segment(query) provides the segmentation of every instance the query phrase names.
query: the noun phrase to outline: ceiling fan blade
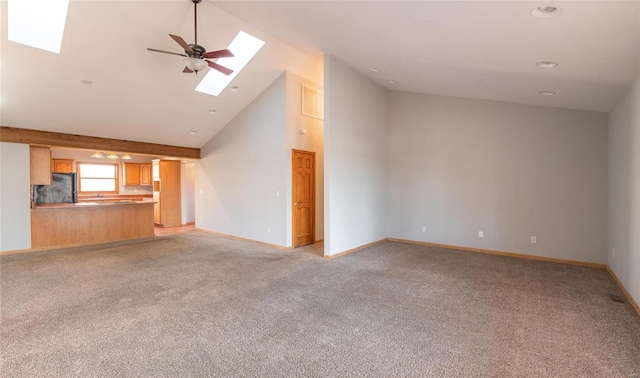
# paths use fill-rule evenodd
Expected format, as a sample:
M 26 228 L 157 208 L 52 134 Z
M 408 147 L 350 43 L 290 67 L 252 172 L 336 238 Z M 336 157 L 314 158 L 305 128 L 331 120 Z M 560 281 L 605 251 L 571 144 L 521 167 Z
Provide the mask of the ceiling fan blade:
M 187 67 L 185 65 L 184 71 L 183 69 L 183 73 L 193 73 L 193 71 Z
M 150 48 L 147 48 L 147 50 L 154 52 L 156 52 L 175 55 L 186 57 L 187 57 L 187 55 L 171 52 L 164 51 Z
M 203 56 L 205 58 L 212 59 L 228 57 L 234 57 L 234 55 L 230 50 L 226 49 L 222 50 L 214 51 L 210 52 L 206 52 Z
M 183 47 L 186 52 L 193 53 L 193 51 L 190 46 L 186 43 L 182 37 L 170 34 L 168 35 L 173 39 L 182 47 Z
M 213 62 L 207 60 L 207 62 L 209 66 L 210 67 L 217 70 L 226 75 L 229 75 L 234 71 L 230 69 Z

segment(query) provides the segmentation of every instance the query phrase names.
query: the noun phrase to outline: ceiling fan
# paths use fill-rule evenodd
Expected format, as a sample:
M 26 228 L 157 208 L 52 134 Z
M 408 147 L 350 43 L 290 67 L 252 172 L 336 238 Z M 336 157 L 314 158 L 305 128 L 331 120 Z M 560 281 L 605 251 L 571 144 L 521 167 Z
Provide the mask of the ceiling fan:
M 191 0 L 194 4 L 194 32 L 195 36 L 193 44 L 187 44 L 182 37 L 170 34 L 168 35 L 179 44 L 184 50 L 184 54 L 177 53 L 148 48 L 149 51 L 177 55 L 185 57 L 184 61 L 186 65 L 183 71 L 185 73 L 197 73 L 208 66 L 226 75 L 229 75 L 234 71 L 207 59 L 215 59 L 227 57 L 233 57 L 234 55 L 229 49 L 207 52 L 205 48 L 197 44 L 197 4 L 203 0 Z

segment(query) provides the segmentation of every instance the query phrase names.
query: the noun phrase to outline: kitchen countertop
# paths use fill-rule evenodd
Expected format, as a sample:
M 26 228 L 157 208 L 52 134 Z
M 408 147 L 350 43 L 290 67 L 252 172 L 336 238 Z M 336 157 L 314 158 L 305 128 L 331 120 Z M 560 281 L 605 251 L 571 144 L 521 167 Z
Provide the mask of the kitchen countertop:
M 40 209 L 63 208 L 83 208 L 95 206 L 114 206 L 123 205 L 128 206 L 132 205 L 149 204 L 153 204 L 153 201 L 138 201 L 134 202 L 130 201 L 124 201 L 120 202 L 90 202 L 68 203 L 40 204 L 34 205 L 33 209 Z
M 132 194 L 104 195 L 96 196 L 98 195 L 78 195 L 78 202 L 89 202 L 116 201 L 137 201 L 150 200 L 154 197 L 151 193 L 149 194 L 138 195 Z

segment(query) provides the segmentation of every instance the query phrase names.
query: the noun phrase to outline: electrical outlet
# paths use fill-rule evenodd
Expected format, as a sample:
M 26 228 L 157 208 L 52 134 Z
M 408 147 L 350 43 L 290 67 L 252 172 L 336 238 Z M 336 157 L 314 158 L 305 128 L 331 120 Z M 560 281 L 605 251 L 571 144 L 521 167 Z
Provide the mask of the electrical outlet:
M 615 259 L 616 256 L 615 249 L 614 247 L 612 250 L 612 257 Z
M 532 244 L 536 244 L 537 243 L 537 239 L 536 236 L 531 236 L 531 242 Z
M 267 233 L 271 233 L 271 231 L 270 227 L 267 227 Z
M 202 194 L 203 194 L 203 189 L 199 189 L 199 193 Z
M 421 230 L 424 234 L 426 231 L 426 226 L 422 226 Z
M 227 220 L 227 226 L 229 226 L 231 222 L 229 221 L 231 220 Z
M 479 231 L 478 236 L 478 237 L 483 238 L 483 231 Z
M 278 190 L 276 190 L 276 197 L 279 197 L 280 195 L 280 191 Z

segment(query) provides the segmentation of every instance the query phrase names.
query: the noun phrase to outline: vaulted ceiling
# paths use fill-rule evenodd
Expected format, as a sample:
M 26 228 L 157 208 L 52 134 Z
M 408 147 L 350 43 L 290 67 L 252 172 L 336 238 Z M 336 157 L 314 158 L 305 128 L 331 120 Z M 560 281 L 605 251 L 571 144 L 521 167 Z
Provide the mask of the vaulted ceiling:
M 168 34 L 178 34 L 191 43 L 193 32 L 193 4 L 188 0 L 150 1 L 71 1 L 60 55 L 7 41 L 6 1 L 2 1 L 1 78 L 1 125 L 200 148 L 286 69 L 305 76 L 305 68 L 323 53 L 331 54 L 390 90 L 467 97 L 606 112 L 610 110 L 640 72 L 640 1 L 576 1 L 543 3 L 523 1 L 281 1 L 203 1 L 198 8 L 198 42 L 209 50 L 224 49 L 241 29 L 267 42 L 265 46 L 231 84 L 240 90 L 225 90 L 218 98 L 193 91 L 202 76 L 184 74 L 182 57 L 148 52 L 146 47 L 182 52 Z M 546 19 L 534 18 L 529 11 L 542 4 L 561 7 L 561 15 Z M 556 61 L 557 68 L 544 69 L 534 66 L 537 61 Z M 539 91 L 556 91 L 556 96 L 540 96 Z M 92 80 L 92 85 L 82 84 L 81 80 Z

